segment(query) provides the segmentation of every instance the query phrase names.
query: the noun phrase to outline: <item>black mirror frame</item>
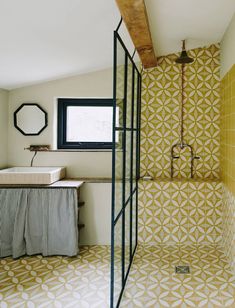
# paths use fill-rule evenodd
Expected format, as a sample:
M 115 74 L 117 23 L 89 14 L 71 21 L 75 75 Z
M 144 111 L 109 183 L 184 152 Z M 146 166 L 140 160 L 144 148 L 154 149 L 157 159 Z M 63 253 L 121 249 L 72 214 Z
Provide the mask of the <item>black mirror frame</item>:
M 43 130 L 48 126 L 48 117 L 47 113 L 39 104 L 35 103 L 23 103 L 14 113 L 14 127 L 22 133 L 23 135 L 28 136 L 33 136 L 40 135 Z M 17 113 L 25 106 L 35 106 L 37 107 L 44 113 L 45 117 L 45 123 L 43 127 L 36 133 L 25 133 L 17 124 Z

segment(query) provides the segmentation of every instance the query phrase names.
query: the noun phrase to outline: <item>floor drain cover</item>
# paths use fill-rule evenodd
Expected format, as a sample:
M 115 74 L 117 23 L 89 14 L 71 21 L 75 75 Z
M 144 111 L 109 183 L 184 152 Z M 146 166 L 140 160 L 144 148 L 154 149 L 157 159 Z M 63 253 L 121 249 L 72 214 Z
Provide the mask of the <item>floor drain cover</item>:
M 175 272 L 179 274 L 186 274 L 190 273 L 190 269 L 189 266 L 176 266 L 175 268 Z

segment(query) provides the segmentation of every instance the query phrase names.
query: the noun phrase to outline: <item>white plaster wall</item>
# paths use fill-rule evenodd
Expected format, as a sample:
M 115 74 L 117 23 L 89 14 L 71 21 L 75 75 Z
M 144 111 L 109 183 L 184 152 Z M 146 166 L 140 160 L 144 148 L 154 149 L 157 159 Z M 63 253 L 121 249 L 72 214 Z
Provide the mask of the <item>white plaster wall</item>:
M 221 79 L 223 78 L 225 74 L 229 71 L 235 62 L 235 13 L 225 33 L 221 42 Z
M 82 229 L 80 235 L 80 245 L 110 245 L 111 241 L 111 183 L 85 183 L 81 188 L 80 200 L 85 201 L 85 205 L 81 208 L 80 213 L 80 221 L 85 224 L 85 228 Z
M 7 154 L 8 138 L 7 134 L 8 128 L 8 91 L 0 89 L 0 168 L 3 168 L 7 166 Z
M 8 136 L 9 140 L 8 147 L 8 164 L 11 166 L 29 166 L 32 155 L 29 151 L 23 150 L 31 144 L 50 144 L 52 148 L 56 143 L 56 98 L 61 97 L 112 97 L 112 81 L 113 83 L 112 68 L 107 70 L 99 71 L 83 75 L 43 83 L 36 85 L 16 89 L 9 91 L 9 123 L 8 127 L 9 131 Z M 67 166 L 67 177 L 111 177 L 111 152 L 51 152 L 49 153 L 39 153 L 35 159 L 35 166 Z M 48 127 L 38 136 L 25 136 L 15 129 L 13 123 L 13 113 L 21 104 L 27 102 L 35 102 L 41 105 L 48 113 Z
M 8 136 L 9 140 L 8 145 L 8 165 L 13 166 L 20 166 L 29 165 L 33 153 L 23 150 L 31 144 L 50 144 L 52 148 L 56 143 L 56 98 L 61 97 L 112 97 L 112 69 L 77 76 L 43 83 L 36 85 L 15 89 L 9 92 L 9 113 Z M 110 244 L 111 200 L 111 184 L 103 183 L 85 183 L 81 189 L 81 200 L 85 201 L 85 205 L 81 210 L 81 216 L 80 220 L 85 224 L 85 228 L 81 230 L 80 241 L 81 245 L 91 245 Z M 36 155 L 34 166 L 66 166 L 67 170 L 67 177 L 111 177 L 111 152 L 55 152 L 45 153 L 46 152 Z M 23 102 L 35 102 L 40 104 L 48 113 L 48 127 L 38 136 L 24 136 L 13 126 L 13 113 Z

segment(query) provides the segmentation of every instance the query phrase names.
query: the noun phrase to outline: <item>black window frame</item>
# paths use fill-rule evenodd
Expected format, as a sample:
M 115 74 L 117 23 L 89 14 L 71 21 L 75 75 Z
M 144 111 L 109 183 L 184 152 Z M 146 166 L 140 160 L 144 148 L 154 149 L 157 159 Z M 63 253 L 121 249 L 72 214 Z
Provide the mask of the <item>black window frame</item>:
M 103 149 L 112 150 L 112 142 L 69 142 L 66 140 L 67 132 L 67 108 L 71 106 L 102 107 L 113 107 L 113 98 L 58 98 L 58 107 L 57 111 L 58 113 L 57 121 L 58 119 L 57 126 L 57 148 L 60 149 L 94 149 L 105 150 Z

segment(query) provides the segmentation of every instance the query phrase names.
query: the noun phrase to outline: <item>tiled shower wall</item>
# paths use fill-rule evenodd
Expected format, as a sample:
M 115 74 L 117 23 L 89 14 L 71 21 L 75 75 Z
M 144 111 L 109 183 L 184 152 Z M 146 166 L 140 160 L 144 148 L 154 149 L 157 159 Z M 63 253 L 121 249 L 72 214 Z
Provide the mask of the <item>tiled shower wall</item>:
M 235 172 L 235 65 L 234 65 L 227 73 L 224 77 L 221 82 L 221 154 L 221 167 L 223 184 L 223 242 L 226 253 L 229 259 L 231 265 L 235 273 L 235 180 L 234 176 Z
M 185 130 L 185 141 L 193 147 L 196 155 L 200 156 L 200 160 L 195 160 L 195 178 L 208 179 L 218 179 L 220 175 L 219 161 L 220 147 L 220 131 L 219 127 L 220 115 L 220 63 L 219 59 L 220 53 L 219 45 L 211 45 L 210 47 L 196 49 L 189 51 L 189 55 L 194 58 L 194 63 L 185 66 L 185 94 L 186 96 L 184 108 Z M 144 70 L 142 78 L 142 100 L 141 123 L 141 176 L 149 175 L 155 178 L 170 178 L 170 155 L 172 145 L 179 142 L 179 129 L 180 131 L 179 119 L 181 95 L 181 65 L 175 64 L 175 60 L 178 55 L 174 54 L 169 56 L 159 58 L 157 67 L 152 69 Z M 182 154 L 180 159 L 175 163 L 176 171 L 173 177 L 182 178 L 188 178 L 190 175 L 189 153 L 187 151 Z
M 188 152 L 181 152 L 181 157 L 175 164 L 174 180 L 170 180 L 170 155 L 172 145 L 179 142 L 179 119 L 181 95 L 181 65 L 175 64 L 176 54 L 160 58 L 156 68 L 145 70 L 142 77 L 141 148 L 141 176 L 150 176 L 154 179 L 140 181 L 139 190 L 139 242 L 150 245 L 161 244 L 213 244 L 221 242 L 222 226 L 222 185 L 219 180 L 220 176 L 220 54 L 219 45 L 211 45 L 210 47 L 191 50 L 188 54 L 195 59 L 194 63 L 185 67 L 185 84 L 186 98 L 184 108 L 185 130 L 184 135 L 185 141 L 193 147 L 196 155 L 200 156 L 200 160 L 195 161 L 194 179 L 190 180 L 190 164 Z
M 172 181 L 159 179 L 158 181 L 141 181 L 139 185 L 139 242 L 142 244 L 154 245 L 163 244 L 169 245 L 178 244 L 217 244 L 221 242 L 222 224 L 222 185 L 220 181 L 216 180 L 191 180 L 176 180 Z

